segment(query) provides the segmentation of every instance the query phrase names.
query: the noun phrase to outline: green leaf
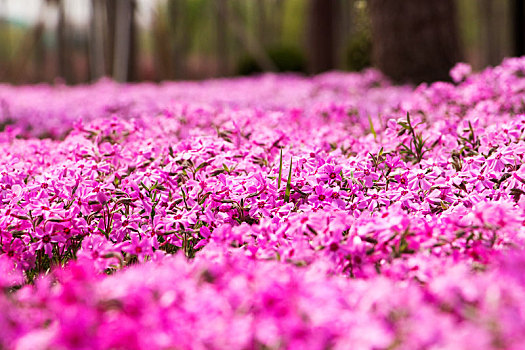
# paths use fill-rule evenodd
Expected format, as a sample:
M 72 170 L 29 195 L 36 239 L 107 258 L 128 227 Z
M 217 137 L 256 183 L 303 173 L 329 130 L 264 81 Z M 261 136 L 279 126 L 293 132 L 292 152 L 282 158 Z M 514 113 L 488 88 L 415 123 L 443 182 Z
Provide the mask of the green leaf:
M 368 119 L 371 133 L 373 134 L 374 138 L 375 141 L 377 139 L 377 135 L 371 118 L 369 114 L 368 117 Z
M 182 194 L 183 200 L 186 210 L 190 210 L 187 203 L 186 198 L 186 194 L 183 188 L 181 188 L 181 192 Z
M 214 177 L 214 176 L 218 176 L 218 175 L 223 173 L 226 171 L 223 169 L 216 169 L 218 170 L 214 170 L 210 175 Z
M 208 162 L 204 162 L 202 163 L 198 166 L 197 167 L 195 171 L 195 173 L 196 173 L 203 168 L 211 164 Z
M 72 189 L 71 195 L 73 196 L 76 192 L 79 186 L 79 183 L 77 183 Z M 117 179 L 116 177 L 115 180 Z M 120 179 L 119 182 L 120 184 Z
M 122 198 L 115 202 L 116 205 L 122 204 L 124 204 L 128 205 L 132 203 L 134 201 L 130 198 Z
M 280 161 L 278 177 L 278 189 L 280 189 L 281 182 L 282 176 L 282 165 L 283 161 L 282 148 L 280 151 Z
M 209 196 L 211 193 L 212 192 L 208 192 L 202 196 L 199 201 L 199 204 L 202 205 Z
M 51 218 L 47 220 L 50 222 L 65 222 L 70 220 L 68 219 L 52 218 Z
M 103 230 L 101 228 L 97 227 L 98 230 L 108 239 L 109 239 L 109 235 Z
M 285 196 L 284 198 L 285 202 L 289 202 L 291 186 L 291 180 L 292 168 L 293 162 L 292 164 L 293 158 L 293 156 L 290 161 L 290 166 L 289 171 L 286 188 L 285 192 Z

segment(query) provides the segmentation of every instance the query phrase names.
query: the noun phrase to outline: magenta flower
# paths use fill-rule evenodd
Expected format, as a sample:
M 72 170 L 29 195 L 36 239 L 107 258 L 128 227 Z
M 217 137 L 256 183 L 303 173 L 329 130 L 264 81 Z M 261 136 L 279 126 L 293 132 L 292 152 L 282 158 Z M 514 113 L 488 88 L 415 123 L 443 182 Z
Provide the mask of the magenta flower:
M 152 249 L 152 245 L 149 238 L 146 235 L 143 231 L 139 237 L 138 233 L 131 234 L 131 240 L 124 242 L 121 246 L 121 250 L 129 254 L 137 256 L 140 261 L 144 261 L 147 256 L 151 257 L 153 253 Z
M 470 65 L 463 63 L 458 63 L 450 70 L 450 75 L 455 83 L 458 83 L 465 79 L 470 75 L 472 71 L 472 67 Z
M 504 171 L 506 166 L 514 163 L 515 158 L 514 153 L 510 150 L 503 148 L 504 149 L 499 149 L 486 160 L 487 165 L 487 169 L 494 172 L 499 173 Z
M 368 201 L 367 207 L 369 211 L 373 211 L 374 209 L 379 207 L 380 205 L 387 206 L 391 203 L 390 202 L 387 198 L 384 197 L 384 193 L 372 189 L 367 192 L 367 203 Z
M 461 63 L 450 71 L 455 83 L 437 82 L 416 87 L 392 85 L 375 69 L 354 73 L 331 72 L 312 77 L 272 74 L 209 81 L 119 84 L 106 79 L 90 85 L 0 86 L 0 349 L 391 349 L 522 349 L 525 342 L 525 251 L 525 58 L 510 58 L 478 73 Z
M 340 209 L 344 209 L 346 206 L 346 201 L 349 195 L 346 191 L 340 190 L 339 186 L 334 188 L 330 189 L 330 194 L 331 202 Z
M 65 242 L 65 239 L 57 232 L 45 232 L 41 228 L 36 228 L 36 233 L 35 231 L 34 237 L 38 240 L 35 246 L 36 250 L 43 250 L 45 254 L 49 256 L 49 258 L 53 258 L 53 248 L 55 244 L 59 246 Z
M 456 199 L 453 193 L 451 188 L 447 187 L 443 188 L 437 188 L 430 192 L 425 199 L 428 202 L 435 205 L 440 205 L 442 201 L 443 202 L 449 204 L 453 203 Z
M 425 171 L 421 170 L 416 170 L 412 172 L 412 173 L 408 183 L 408 187 L 412 190 L 416 190 L 421 189 L 425 191 L 430 189 L 432 186 L 431 181 L 430 183 L 431 177 Z
M 319 173 L 319 179 L 326 182 L 331 183 L 335 181 L 342 181 L 341 172 L 343 167 L 339 166 L 335 166 L 328 164 L 326 164 L 319 168 L 320 175 Z
M 353 174 L 356 178 L 363 181 L 366 187 L 371 187 L 374 185 L 374 181 L 377 181 L 380 177 L 380 175 L 374 172 L 367 168 L 358 168 Z
M 469 173 L 471 177 L 467 180 L 473 187 L 473 189 L 479 192 L 484 190 L 485 189 L 492 189 L 494 185 L 494 183 L 486 176 L 482 173 L 477 171 L 472 171 Z
M 261 200 L 253 203 L 249 211 L 249 215 L 252 217 L 269 217 L 271 212 L 271 209 L 275 206 L 268 200 L 270 196 L 266 195 L 261 196 Z M 267 199 L 266 201 L 264 198 L 265 196 Z
M 331 202 L 332 200 L 332 190 L 328 188 L 326 188 L 320 185 L 319 185 L 314 188 L 314 193 L 308 198 L 316 204 L 320 204 L 324 202 Z
M 403 173 L 394 176 L 395 179 L 401 188 L 407 188 L 409 183 L 408 177 L 409 173 Z

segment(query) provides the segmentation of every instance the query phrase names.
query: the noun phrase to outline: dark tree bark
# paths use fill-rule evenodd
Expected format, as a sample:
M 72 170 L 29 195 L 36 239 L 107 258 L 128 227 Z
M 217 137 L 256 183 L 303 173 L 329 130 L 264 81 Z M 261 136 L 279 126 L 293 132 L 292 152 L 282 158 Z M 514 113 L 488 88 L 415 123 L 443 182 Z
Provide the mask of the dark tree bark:
M 216 32 L 217 36 L 216 40 L 217 46 L 218 70 L 218 76 L 224 76 L 229 74 L 229 57 L 227 29 L 228 23 L 228 4 L 226 0 L 213 0 L 217 2 L 217 8 L 216 19 L 217 23 Z
M 169 22 L 170 46 L 171 60 L 169 78 L 172 79 L 187 79 L 187 56 L 191 44 L 190 40 L 191 36 L 187 31 L 186 26 L 188 21 L 186 17 L 186 5 L 185 1 L 179 0 L 168 0 L 168 14 Z
M 106 11 L 103 0 L 91 0 L 92 10 L 91 9 L 89 46 L 89 68 L 91 80 L 96 80 L 102 77 L 106 74 L 106 54 L 105 56 L 106 46 L 104 43 L 104 24 Z
M 514 21 L 513 25 L 514 39 L 515 44 L 514 47 L 514 55 L 519 56 L 525 55 L 525 5 L 523 0 L 513 0 L 513 7 Z
M 108 77 L 113 75 L 113 66 L 115 51 L 116 24 L 117 22 L 117 3 L 121 0 L 105 0 L 106 20 L 106 35 L 105 46 L 106 56 L 105 54 L 106 69 L 105 73 Z
M 509 21 L 506 17 L 507 6 L 508 2 L 497 0 L 478 0 L 478 11 L 481 23 L 480 34 L 481 49 L 483 54 L 483 65 L 490 65 L 494 66 L 499 64 L 504 57 L 513 54 L 512 49 L 507 51 L 505 43 L 506 45 L 511 34 L 505 24 Z
M 72 62 L 71 55 L 73 54 L 71 48 L 69 44 L 69 26 L 67 22 L 65 6 L 64 0 L 58 0 L 56 4 L 58 8 L 57 40 L 57 48 L 58 58 L 57 62 L 58 66 L 58 75 L 65 80 L 66 83 L 70 84 L 75 82 L 74 79 L 72 69 Z
M 33 83 L 49 80 L 46 73 L 47 69 L 47 51 L 43 40 L 43 36 L 45 29 L 45 25 L 42 23 L 38 23 L 34 29 L 34 42 L 33 46 L 34 50 L 34 73 L 32 76 Z
M 256 5 L 254 8 L 255 12 L 255 17 L 257 20 L 257 28 L 256 32 L 263 46 L 263 47 L 267 47 L 268 43 L 268 30 L 267 25 L 266 10 L 268 3 L 264 0 L 257 0 Z
M 373 61 L 374 65 L 395 81 L 418 83 L 449 79 L 449 71 L 462 56 L 459 44 L 455 5 L 454 0 L 368 0 L 371 20 L 373 43 Z
M 338 9 L 340 4 L 338 0 L 311 0 L 310 5 L 308 19 L 308 27 L 309 31 L 308 36 L 309 60 L 310 70 L 313 73 L 317 73 L 335 68 L 337 61 L 336 55 L 337 37 L 337 17 L 339 13 Z
M 115 80 L 122 82 L 133 80 L 135 80 L 135 56 L 136 52 L 135 33 L 135 0 L 117 0 L 115 30 L 113 53 L 113 76 Z
M 131 7 L 130 14 L 130 37 L 129 54 L 128 58 L 129 62 L 128 67 L 128 81 L 137 81 L 140 79 L 139 74 L 139 54 L 140 50 L 138 38 L 138 30 L 136 17 L 137 11 L 137 4 L 136 0 L 132 0 L 130 6 Z

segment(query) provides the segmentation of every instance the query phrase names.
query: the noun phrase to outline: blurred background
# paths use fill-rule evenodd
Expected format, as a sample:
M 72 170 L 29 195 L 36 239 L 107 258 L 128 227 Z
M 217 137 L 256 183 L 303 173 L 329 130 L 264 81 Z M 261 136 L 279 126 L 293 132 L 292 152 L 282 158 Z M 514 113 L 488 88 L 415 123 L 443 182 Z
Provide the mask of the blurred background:
M 44 82 L 74 84 L 95 81 L 105 76 L 121 81 L 150 81 L 200 79 L 252 74 L 263 71 L 290 71 L 313 74 L 333 69 L 355 71 L 371 66 L 377 67 L 395 81 L 415 83 L 447 79 L 449 69 L 458 61 L 468 62 L 476 69 L 498 64 L 503 57 L 524 55 L 524 6 L 521 0 L 24 0 L 0 0 L 0 82 L 19 84 Z

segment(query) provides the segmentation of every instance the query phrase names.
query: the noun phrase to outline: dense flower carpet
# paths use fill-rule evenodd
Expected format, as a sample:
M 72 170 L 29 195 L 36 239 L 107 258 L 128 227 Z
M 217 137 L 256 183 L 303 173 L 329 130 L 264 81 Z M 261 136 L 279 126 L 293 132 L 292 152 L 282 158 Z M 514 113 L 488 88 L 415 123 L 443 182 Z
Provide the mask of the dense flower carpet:
M 525 59 L 509 58 L 499 66 L 473 74 L 468 66 L 460 63 L 451 72 L 453 83 L 440 82 L 416 87 L 394 86 L 373 69 L 359 74 L 329 73 L 310 78 L 287 75 L 172 83 L 120 85 L 110 81 L 81 86 L 0 86 L 0 349 L 525 349 L 525 139 Z

